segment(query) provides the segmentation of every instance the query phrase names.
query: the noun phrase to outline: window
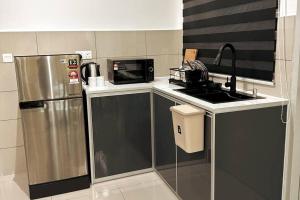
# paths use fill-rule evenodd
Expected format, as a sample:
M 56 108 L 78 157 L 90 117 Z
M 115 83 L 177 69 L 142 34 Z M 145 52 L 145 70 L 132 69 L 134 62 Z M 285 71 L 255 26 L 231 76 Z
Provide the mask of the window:
M 232 69 L 231 64 L 231 55 L 230 51 L 225 51 L 222 62 L 221 67 L 217 67 L 213 62 L 218 52 L 219 47 L 226 43 L 230 43 L 234 45 L 237 51 L 237 76 L 269 81 L 272 81 L 275 68 L 276 35 L 277 23 L 276 13 L 278 6 L 278 0 L 184 0 L 184 7 L 183 14 L 184 18 L 183 29 L 183 36 L 184 48 L 194 48 L 199 49 L 197 58 L 206 64 L 210 72 L 225 74 L 231 74 Z

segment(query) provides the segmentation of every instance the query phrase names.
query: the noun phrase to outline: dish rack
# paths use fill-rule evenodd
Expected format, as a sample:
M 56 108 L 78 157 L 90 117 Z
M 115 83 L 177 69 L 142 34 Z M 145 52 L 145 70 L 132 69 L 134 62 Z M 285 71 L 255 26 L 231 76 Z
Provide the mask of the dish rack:
M 203 71 L 199 70 L 187 70 L 176 68 L 170 68 L 170 72 L 169 83 L 175 84 L 184 87 L 192 87 L 198 85 L 202 83 L 205 83 L 209 80 L 205 80 L 201 79 Z

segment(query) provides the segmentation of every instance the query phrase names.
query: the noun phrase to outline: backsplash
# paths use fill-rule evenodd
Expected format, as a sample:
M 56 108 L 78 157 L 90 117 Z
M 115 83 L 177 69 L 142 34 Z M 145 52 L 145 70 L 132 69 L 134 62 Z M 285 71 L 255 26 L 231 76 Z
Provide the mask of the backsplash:
M 146 57 L 155 59 L 155 76 L 165 76 L 169 75 L 169 68 L 180 65 L 182 58 L 182 30 L 166 31 L 135 31 L 91 32 L 29 32 L 7 33 L 0 33 L 0 55 L 4 53 L 11 53 L 15 56 L 27 55 L 73 53 L 78 50 L 92 50 L 92 60 L 101 64 L 101 70 L 102 74 L 106 75 L 106 59 L 114 57 Z M 0 176 L 22 172 L 24 172 L 26 168 L 20 115 L 18 105 L 17 86 L 14 65 L 13 63 L 3 63 L 2 56 L 0 58 L 0 163 Z M 257 88 L 259 92 L 281 97 L 280 73 L 283 82 L 285 82 L 285 70 L 288 80 L 288 84 L 291 76 L 295 18 L 293 15 L 289 17 L 280 18 L 278 23 L 276 63 L 275 74 L 275 86 L 257 85 L 259 84 L 238 81 L 237 87 L 246 90 L 251 90 Z M 283 30 L 283 19 L 286 20 L 286 45 L 285 52 L 282 44 Z M 284 85 L 283 92 L 285 97 L 287 97 L 287 91 Z M 225 82 L 225 79 L 214 78 L 214 80 Z M 286 70 L 284 66 L 286 63 Z
M 167 30 L 165 31 L 141 31 L 87 32 L 27 32 L 5 33 L 0 33 L 0 107 L 0 176 L 22 172 L 26 169 L 20 114 L 18 107 L 18 101 L 17 86 L 14 65 L 13 63 L 3 63 L 2 58 L 2 53 L 11 53 L 15 56 L 53 54 L 74 53 L 78 50 L 92 50 L 92 60 L 101 64 L 101 71 L 106 77 L 106 59 L 116 57 L 130 58 L 133 57 L 146 57 L 155 59 L 155 76 L 162 76 L 167 75 L 169 67 L 179 67 L 182 57 L 182 31 L 178 30 Z

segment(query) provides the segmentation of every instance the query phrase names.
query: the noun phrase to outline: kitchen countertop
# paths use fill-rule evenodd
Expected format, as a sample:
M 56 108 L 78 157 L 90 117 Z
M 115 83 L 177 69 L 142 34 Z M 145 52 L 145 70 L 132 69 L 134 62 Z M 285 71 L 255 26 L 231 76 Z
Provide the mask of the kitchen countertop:
M 114 85 L 108 82 L 105 82 L 105 86 L 96 88 L 92 88 L 84 85 L 83 87 L 85 90 L 88 97 L 91 96 L 103 93 L 115 92 L 130 91 L 136 90 L 151 89 L 180 100 L 214 113 L 221 113 L 238 111 L 262 108 L 287 105 L 289 100 L 282 98 L 276 97 L 259 93 L 257 95 L 265 98 L 261 99 L 249 100 L 224 103 L 213 104 L 203 100 L 181 93 L 174 90 L 174 89 L 178 89 L 183 88 L 173 84 L 169 84 L 168 77 L 156 77 L 154 81 L 150 83 L 127 84 L 123 85 Z M 240 90 L 238 91 L 245 92 Z M 250 94 L 252 93 L 246 92 Z

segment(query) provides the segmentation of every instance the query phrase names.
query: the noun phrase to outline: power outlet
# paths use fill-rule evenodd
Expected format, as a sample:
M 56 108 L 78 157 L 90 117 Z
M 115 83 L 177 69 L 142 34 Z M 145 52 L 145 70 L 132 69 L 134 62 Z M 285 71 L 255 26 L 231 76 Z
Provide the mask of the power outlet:
M 4 53 L 3 55 L 2 53 L 2 58 L 4 63 L 12 63 L 13 61 L 13 57 L 12 53 Z
M 92 59 L 92 51 L 88 50 L 86 51 L 78 51 L 74 52 L 81 55 L 83 60 L 90 59 Z

